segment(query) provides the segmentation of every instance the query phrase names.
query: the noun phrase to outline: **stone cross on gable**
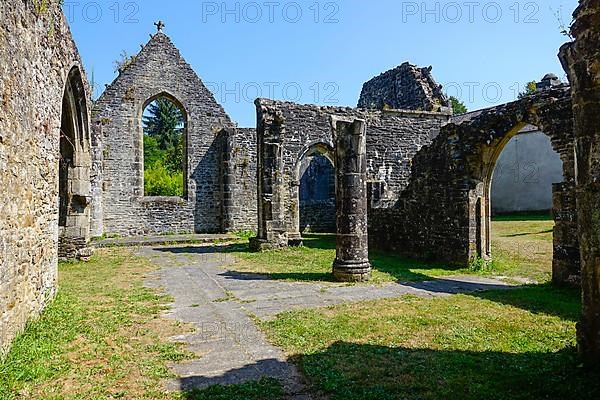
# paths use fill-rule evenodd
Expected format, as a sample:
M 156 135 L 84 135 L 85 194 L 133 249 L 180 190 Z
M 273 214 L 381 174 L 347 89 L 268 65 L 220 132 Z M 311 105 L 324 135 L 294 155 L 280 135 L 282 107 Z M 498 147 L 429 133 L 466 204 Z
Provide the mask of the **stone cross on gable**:
M 157 22 L 153 24 L 157 27 L 157 31 L 159 32 L 163 32 L 162 31 L 165 27 L 165 25 L 163 21 L 160 20 Z

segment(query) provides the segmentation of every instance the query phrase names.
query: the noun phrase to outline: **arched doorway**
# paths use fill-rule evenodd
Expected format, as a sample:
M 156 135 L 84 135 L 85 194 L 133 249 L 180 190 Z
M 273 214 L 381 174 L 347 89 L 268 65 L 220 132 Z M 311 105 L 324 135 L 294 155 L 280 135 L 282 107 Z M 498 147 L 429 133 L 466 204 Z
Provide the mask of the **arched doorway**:
M 490 185 L 490 231 L 491 252 L 497 266 L 511 264 L 516 273 L 533 277 L 537 281 L 548 281 L 552 274 L 554 217 L 553 186 L 561 184 L 564 180 L 563 163 L 558 153 L 554 150 L 550 137 L 533 125 L 527 125 L 508 141 L 502 149 L 496 161 Z
M 564 248 L 561 240 L 556 240 L 555 234 L 569 229 L 569 221 L 565 221 L 564 215 L 569 215 L 567 203 L 555 199 L 567 192 L 569 174 L 564 163 L 568 156 L 565 151 L 558 152 L 552 137 L 528 122 L 520 122 L 505 134 L 481 146 L 473 163 L 474 178 L 477 183 L 470 193 L 470 214 L 474 223 L 471 227 L 472 242 L 476 249 L 475 256 L 483 260 L 509 261 L 525 270 L 528 264 L 536 265 L 537 270 L 532 272 L 544 281 L 550 278 L 551 270 L 556 282 L 560 251 Z
M 316 154 L 305 158 L 301 167 L 300 178 L 300 229 L 302 233 L 308 232 L 313 233 L 334 233 L 336 230 L 336 215 L 335 170 L 332 162 L 326 157 L 320 154 Z
M 59 258 L 66 258 L 84 257 L 88 255 L 86 249 L 89 241 L 90 227 L 89 205 L 91 201 L 90 170 L 91 164 L 89 142 L 89 120 L 85 88 L 79 68 L 74 67 L 68 75 L 62 102 L 60 137 L 60 149 L 58 171 L 59 190 L 58 213 L 59 237 Z
M 315 231 L 315 229 L 309 227 L 310 223 L 314 226 L 319 225 L 316 231 L 330 231 L 326 221 L 318 221 L 318 215 L 313 215 L 319 206 L 327 206 L 327 210 L 321 210 L 326 213 L 333 211 L 332 215 L 327 214 L 327 218 L 333 220 L 334 228 L 331 232 L 335 232 L 335 181 L 334 152 L 331 145 L 319 142 L 306 146 L 299 155 L 296 163 L 294 184 L 291 191 L 293 212 L 293 234 L 290 234 L 291 244 L 301 243 L 301 233 L 306 230 Z

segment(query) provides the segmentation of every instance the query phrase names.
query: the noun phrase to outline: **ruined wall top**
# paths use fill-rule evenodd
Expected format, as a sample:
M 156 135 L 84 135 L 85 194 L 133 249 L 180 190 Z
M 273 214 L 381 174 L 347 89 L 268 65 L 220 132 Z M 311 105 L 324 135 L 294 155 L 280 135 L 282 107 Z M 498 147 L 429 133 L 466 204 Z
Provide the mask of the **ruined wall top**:
M 407 62 L 374 78 L 364 84 L 358 105 L 359 108 L 382 109 L 386 108 L 428 111 L 446 111 L 445 109 L 451 107 L 447 98 L 443 93 L 441 85 L 437 84 L 431 73 L 432 67 L 421 68 Z

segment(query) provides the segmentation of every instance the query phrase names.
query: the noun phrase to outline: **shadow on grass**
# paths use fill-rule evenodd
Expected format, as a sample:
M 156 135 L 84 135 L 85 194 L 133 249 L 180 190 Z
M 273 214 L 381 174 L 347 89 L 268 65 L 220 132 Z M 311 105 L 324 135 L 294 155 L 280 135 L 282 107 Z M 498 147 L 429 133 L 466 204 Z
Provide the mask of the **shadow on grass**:
M 214 383 L 221 379 L 228 381 L 234 381 L 240 373 L 244 373 L 249 370 L 258 371 L 263 360 L 258 363 L 246 366 L 237 370 L 225 372 L 222 377 L 212 378 L 207 378 L 200 376 L 194 376 L 187 378 L 182 378 L 179 383 L 184 390 L 181 399 L 186 400 L 275 400 L 283 399 L 285 394 L 281 382 L 275 379 L 269 378 L 265 378 L 258 380 L 235 384 L 227 383 Z M 206 382 L 213 382 L 210 386 L 206 387 Z M 267 363 L 272 360 L 265 360 Z
M 323 394 L 332 400 L 428 399 L 493 400 L 523 400 L 540 399 L 575 400 L 600 398 L 600 372 L 581 369 L 575 349 L 567 348 L 557 352 L 532 352 L 508 353 L 493 351 L 472 351 L 417 349 L 337 342 L 322 351 L 292 356 L 290 360 L 299 366 L 309 383 L 309 392 Z M 262 367 L 276 360 L 261 360 L 256 363 L 225 372 L 217 378 L 198 376 L 181 379 L 180 384 L 186 391 L 183 399 L 192 400 L 214 399 L 229 400 L 245 399 L 250 400 L 283 398 L 282 385 L 271 379 L 258 380 L 257 372 L 262 370 L 265 377 L 274 375 Z M 212 384 L 222 385 L 237 381 L 250 373 L 256 381 L 234 386 L 206 386 Z M 286 368 L 288 363 L 277 362 Z M 191 390 L 195 387 L 204 388 Z
M 419 261 L 372 249 L 370 253 L 370 259 L 373 269 L 391 275 L 398 283 L 425 281 L 435 279 L 430 276 L 411 270 L 430 270 L 457 271 L 457 267 L 439 263 Z M 333 256 L 327 259 L 327 265 L 323 272 L 294 272 L 248 273 L 247 280 L 258 279 L 259 275 L 267 276 L 273 280 L 289 280 L 305 282 L 333 282 L 333 277 L 330 271 L 335 257 L 336 239 L 335 235 L 319 234 L 306 234 L 303 238 L 303 247 L 310 250 L 321 251 L 331 251 Z M 237 243 L 217 246 L 202 246 L 156 247 L 155 250 L 177 254 L 224 254 L 256 256 L 253 262 L 268 263 L 272 260 L 277 263 L 293 254 L 293 248 L 255 253 L 250 250 L 248 243 Z M 323 257 L 322 252 L 316 256 Z M 240 272 L 239 277 L 245 275 Z M 298 260 L 290 260 L 291 263 Z
M 575 349 L 570 348 L 554 353 L 529 352 L 516 354 L 499 352 L 444 351 L 346 343 L 338 342 L 321 352 L 293 357 L 294 361 L 299 365 L 315 389 L 325 392 L 332 400 L 369 399 L 458 399 L 463 400 L 548 399 L 567 400 L 600 398 L 600 374 L 596 371 L 584 371 L 577 367 L 579 363 Z
M 533 285 L 517 288 L 507 291 L 498 290 L 475 292 L 469 294 L 472 296 L 519 308 L 535 314 L 543 314 L 556 316 L 562 319 L 577 322 L 581 314 L 581 290 L 573 288 L 559 287 L 549 283 L 541 285 Z
M 504 222 L 527 221 L 552 221 L 553 219 L 551 213 L 542 211 L 540 212 L 532 212 L 516 213 L 492 216 L 492 221 L 496 222 Z
M 378 250 L 371 249 L 369 253 L 370 261 L 374 270 L 388 274 L 394 277 L 398 283 L 409 282 L 417 282 L 435 279 L 428 275 L 411 271 L 414 270 L 439 270 L 451 272 L 457 271 L 461 268 L 442 263 L 422 261 L 408 258 L 387 252 Z M 307 234 L 303 236 L 304 240 L 303 245 L 307 248 L 311 249 L 332 250 L 336 250 L 336 238 L 335 234 L 324 235 L 322 234 Z
M 503 237 L 520 237 L 527 236 L 544 234 L 553 233 L 553 229 L 548 229 L 550 230 L 546 230 L 538 232 L 533 232 L 517 233 L 513 234 L 501 235 Z

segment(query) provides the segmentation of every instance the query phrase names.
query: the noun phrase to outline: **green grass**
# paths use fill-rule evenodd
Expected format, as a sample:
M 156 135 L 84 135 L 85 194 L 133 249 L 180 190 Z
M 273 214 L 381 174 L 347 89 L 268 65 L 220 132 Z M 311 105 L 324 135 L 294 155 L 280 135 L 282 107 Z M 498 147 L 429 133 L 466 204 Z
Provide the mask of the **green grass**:
M 184 394 L 184 399 L 189 400 L 276 400 L 284 398 L 284 391 L 279 381 L 272 379 L 264 379 L 260 381 L 226 387 L 220 386 L 214 386 L 204 390 L 198 391 L 194 391 Z
M 510 291 L 480 293 L 472 296 L 461 295 L 431 300 L 411 297 L 337 306 L 325 309 L 288 312 L 280 315 L 276 320 L 261 323 L 272 342 L 283 347 L 305 374 L 314 390 L 322 391 L 333 400 L 370 399 L 524 399 L 591 399 L 600 397 L 600 374 L 581 370 L 575 349 L 575 322 L 579 315 L 580 304 L 577 292 L 544 286 L 526 288 Z
M 139 399 L 190 400 L 213 399 L 232 400 L 277 399 L 282 386 L 271 380 L 226 388 L 214 388 L 186 393 L 168 393 L 164 391 L 162 380 L 174 377 L 166 364 L 170 362 L 178 362 L 198 357 L 183 350 L 180 345 L 168 341 L 168 337 L 189 332 L 191 328 L 160 317 L 160 313 L 171 299 L 142 285 L 146 275 L 157 268 L 144 259 L 132 256 L 126 249 L 106 249 L 98 252 L 89 263 L 60 263 L 59 268 L 60 287 L 57 297 L 47 308 L 39 319 L 30 323 L 25 330 L 15 341 L 5 360 L 0 361 L 0 400 L 35 399 Z
M 144 261 L 133 257 L 124 251 L 103 251 L 89 263 L 61 263 L 60 268 L 60 289 L 57 297 L 38 320 L 29 324 L 24 333 L 16 339 L 6 359 L 0 365 L 0 398 L 5 400 L 24 398 L 59 398 L 72 399 L 122 397 L 128 394 L 143 398 L 160 398 L 160 380 L 171 376 L 164 361 L 185 359 L 188 355 L 177 345 L 166 342 L 166 336 L 185 331 L 172 322 L 156 319 L 170 299 L 142 286 L 142 276 L 153 267 Z
M 238 272 L 264 274 L 273 279 L 291 281 L 314 281 L 329 282 L 333 280 L 332 273 L 332 264 L 335 257 L 335 236 L 324 234 L 309 234 L 304 236 L 303 246 L 262 252 L 258 253 L 250 252 L 247 244 L 239 244 L 233 245 L 226 249 L 238 258 L 238 262 L 229 268 Z M 454 266 L 417 261 L 383 252 L 371 250 L 370 257 L 373 268 L 371 283 L 421 281 L 437 277 L 459 274 L 468 273 L 468 269 L 458 269 Z
M 517 213 L 505 214 L 493 216 L 492 220 L 495 221 L 553 221 L 553 218 L 550 212 L 544 211 L 538 212 L 531 212 Z
M 370 258 L 373 268 L 371 283 L 402 282 L 422 281 L 454 275 L 505 276 L 511 278 L 521 278 L 534 282 L 543 283 L 551 281 L 552 259 L 552 231 L 554 224 L 551 218 L 543 214 L 504 216 L 493 222 L 492 229 L 492 254 L 494 260 L 490 267 L 483 268 L 459 267 L 447 264 L 415 260 L 384 252 L 371 249 Z M 335 235 L 306 234 L 303 247 L 294 247 L 258 253 L 250 252 L 247 244 L 236 244 L 229 247 L 225 250 L 232 253 L 240 260 L 231 268 L 237 272 L 263 274 L 275 280 L 298 281 L 314 281 L 327 282 L 332 281 L 332 264 L 335 257 Z
M 526 221 L 512 220 L 494 221 L 492 227 L 492 254 L 494 259 L 491 272 L 492 274 L 516 277 L 524 277 L 540 283 L 550 282 L 552 272 L 553 242 L 553 230 L 554 224 L 552 220 L 530 220 Z

